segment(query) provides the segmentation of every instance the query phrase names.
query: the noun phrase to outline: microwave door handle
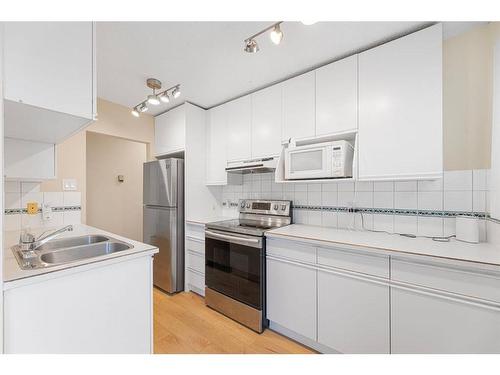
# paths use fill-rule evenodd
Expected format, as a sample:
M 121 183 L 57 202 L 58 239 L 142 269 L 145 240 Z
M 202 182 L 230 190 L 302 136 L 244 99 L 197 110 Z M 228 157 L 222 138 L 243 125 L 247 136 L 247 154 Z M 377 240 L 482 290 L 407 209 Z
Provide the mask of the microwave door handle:
M 216 238 L 228 240 L 235 240 L 242 241 L 250 243 L 258 243 L 259 241 L 259 239 L 246 238 L 242 237 L 226 235 L 221 234 L 213 232 L 206 230 L 205 233 Z

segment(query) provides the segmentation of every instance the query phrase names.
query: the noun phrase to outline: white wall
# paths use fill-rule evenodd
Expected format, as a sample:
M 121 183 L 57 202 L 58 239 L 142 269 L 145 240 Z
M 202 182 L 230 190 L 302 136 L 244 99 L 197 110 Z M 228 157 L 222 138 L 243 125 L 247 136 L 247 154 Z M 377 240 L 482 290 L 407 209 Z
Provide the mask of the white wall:
M 490 213 L 492 218 L 500 219 L 500 40 L 495 47 L 494 58 L 493 87 L 493 107 L 492 130 L 491 170 L 491 183 L 490 181 L 491 196 Z
M 0 242 L 3 250 L 3 213 L 4 209 L 3 196 L 4 198 L 3 189 L 3 138 L 4 140 L 3 131 L 3 94 L 2 90 L 3 86 L 3 30 L 4 24 L 0 22 L 0 197 L 2 197 L 0 207 L 2 213 L 0 216 L 0 229 Z M 3 292 L 0 298 L 0 353 L 3 353 Z M 0 291 L 3 291 L 3 251 L 0 251 Z

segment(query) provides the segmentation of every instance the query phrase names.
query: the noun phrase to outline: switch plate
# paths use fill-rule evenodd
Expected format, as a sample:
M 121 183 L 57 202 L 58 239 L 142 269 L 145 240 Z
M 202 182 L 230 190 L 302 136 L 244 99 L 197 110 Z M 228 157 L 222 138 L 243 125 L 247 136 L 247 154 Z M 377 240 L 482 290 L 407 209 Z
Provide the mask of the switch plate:
M 76 191 L 77 189 L 77 183 L 76 179 L 63 179 L 63 183 L 62 181 L 63 187 L 63 191 Z

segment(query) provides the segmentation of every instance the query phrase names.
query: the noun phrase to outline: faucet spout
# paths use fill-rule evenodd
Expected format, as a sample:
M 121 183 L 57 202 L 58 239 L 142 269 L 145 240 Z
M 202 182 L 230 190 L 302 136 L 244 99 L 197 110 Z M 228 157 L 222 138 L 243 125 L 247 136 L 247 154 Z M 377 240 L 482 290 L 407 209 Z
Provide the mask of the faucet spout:
M 73 231 L 73 225 L 68 225 L 64 227 L 52 232 L 45 234 L 47 232 L 43 232 L 39 237 L 35 238 L 33 235 L 29 234 L 21 237 L 20 244 L 23 250 L 27 251 L 31 251 L 35 250 L 44 244 L 58 236 L 67 231 Z

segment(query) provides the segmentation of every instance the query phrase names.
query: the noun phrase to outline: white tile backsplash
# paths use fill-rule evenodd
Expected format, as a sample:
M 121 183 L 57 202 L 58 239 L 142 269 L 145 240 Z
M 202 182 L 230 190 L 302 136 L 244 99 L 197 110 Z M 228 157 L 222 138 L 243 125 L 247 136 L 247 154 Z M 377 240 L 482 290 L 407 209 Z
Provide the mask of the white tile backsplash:
M 488 178 L 489 170 L 444 171 L 443 178 L 438 180 L 357 182 L 349 181 L 339 181 L 320 183 L 275 183 L 272 174 L 243 175 L 243 185 L 230 185 L 223 189 L 223 199 L 263 198 L 291 200 L 296 205 L 302 205 L 330 207 L 349 207 L 353 202 L 356 207 L 383 209 L 402 209 L 436 211 L 446 211 L 486 212 L 488 202 Z M 364 212 L 365 226 L 370 229 L 401 232 L 421 235 L 438 236 L 455 233 L 454 218 L 432 217 L 411 215 L 373 214 Z M 299 209 L 294 211 L 296 223 L 353 229 L 360 229 L 360 215 L 336 211 Z M 237 209 L 232 209 L 232 215 L 237 215 Z
M 24 193 L 29 193 L 40 192 L 40 183 L 32 182 L 21 182 L 21 192 Z
M 4 185 L 4 192 L 8 193 L 21 192 L 21 183 L 17 181 L 6 181 Z
M 79 192 L 64 192 L 63 194 L 63 198 L 64 206 L 77 206 L 81 205 L 81 193 Z
M 18 209 L 22 208 L 21 197 L 21 193 L 19 192 L 6 192 L 5 195 L 5 208 L 8 209 Z

